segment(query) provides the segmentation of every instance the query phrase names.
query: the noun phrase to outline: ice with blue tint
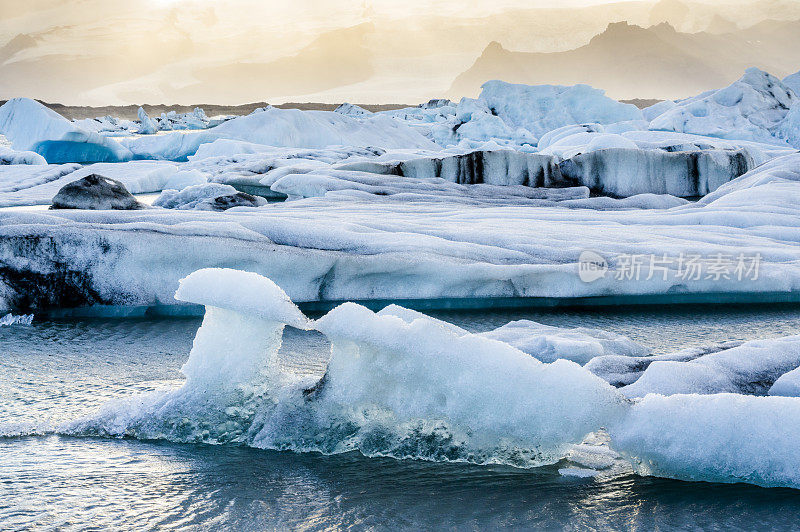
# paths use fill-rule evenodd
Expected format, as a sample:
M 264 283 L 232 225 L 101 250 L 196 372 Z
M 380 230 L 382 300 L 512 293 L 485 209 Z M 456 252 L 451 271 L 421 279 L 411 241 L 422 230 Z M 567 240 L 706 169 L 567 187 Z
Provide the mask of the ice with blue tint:
M 115 140 L 104 137 L 95 132 L 82 130 L 60 115 L 34 100 L 26 98 L 15 98 L 5 103 L 0 109 L 0 133 L 10 140 L 14 149 L 35 152 L 42 156 L 50 163 L 120 162 L 132 159 L 132 153 Z
M 773 135 L 773 131 L 784 119 L 792 106 L 800 102 L 800 97 L 778 79 L 771 75 L 755 68 L 749 68 L 741 79 L 727 87 L 678 102 L 676 106 L 667 110 L 662 114 L 652 119 L 650 129 L 690 133 L 722 138 L 748 140 L 775 144 L 784 142 Z
M 308 320 L 273 281 L 252 273 L 225 269 L 203 269 L 182 280 L 176 298 L 205 305 L 207 311 L 183 370 L 187 381 L 180 387 L 110 401 L 95 414 L 62 424 L 57 430 L 65 434 L 169 440 L 175 442 L 233 443 L 262 448 L 334 454 L 356 450 L 365 455 L 534 467 L 568 458 L 582 471 L 565 468 L 564 474 L 601 475 L 603 469 L 624 457 L 639 474 L 719 482 L 748 482 L 764 486 L 800 487 L 800 454 L 795 443 L 800 426 L 800 398 L 756 397 L 739 394 L 648 396 L 633 402 L 590 371 L 560 357 L 546 364 L 536 358 L 552 358 L 552 344 L 528 345 L 528 354 L 500 340 L 467 332 L 459 327 L 395 305 L 376 313 L 353 303 L 344 304 L 315 321 Z M 278 357 L 285 325 L 321 331 L 330 342 L 330 356 L 322 377 L 297 374 Z

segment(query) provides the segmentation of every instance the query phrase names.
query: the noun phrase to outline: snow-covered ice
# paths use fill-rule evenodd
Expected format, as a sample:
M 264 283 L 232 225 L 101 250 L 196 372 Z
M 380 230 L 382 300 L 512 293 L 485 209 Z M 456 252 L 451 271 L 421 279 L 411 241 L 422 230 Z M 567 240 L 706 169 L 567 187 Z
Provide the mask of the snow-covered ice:
M 680 101 L 675 107 L 652 119 L 650 129 L 691 133 L 728 139 L 739 139 L 770 143 L 782 142 L 772 134 L 772 130 L 785 118 L 789 109 L 800 101 L 800 97 L 778 79 L 767 73 L 755 68 L 749 68 L 742 78 L 726 88 L 707 92 L 695 97 Z
M 268 204 L 265 199 L 240 192 L 230 185 L 215 183 L 204 183 L 186 187 L 180 190 L 164 190 L 153 202 L 153 206 L 171 209 L 221 211 L 236 207 L 258 207 Z

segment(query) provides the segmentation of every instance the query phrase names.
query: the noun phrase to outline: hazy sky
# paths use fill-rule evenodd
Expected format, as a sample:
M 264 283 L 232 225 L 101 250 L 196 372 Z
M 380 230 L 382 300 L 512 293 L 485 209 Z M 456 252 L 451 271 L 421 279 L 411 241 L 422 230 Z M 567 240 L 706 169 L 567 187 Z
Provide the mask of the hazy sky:
M 566 51 L 585 44 L 611 22 L 624 20 L 644 26 L 650 25 L 654 0 L 387 0 L 0 0 L 0 99 L 24 94 L 68 103 L 107 104 L 165 101 L 240 103 L 247 101 L 324 100 L 331 101 L 350 100 L 372 103 L 401 100 L 411 102 L 441 95 L 461 72 L 470 67 L 490 41 L 498 41 L 511 50 L 534 52 Z M 691 20 L 683 20 L 682 31 L 700 31 L 709 23 L 715 8 L 740 27 L 787 12 L 785 6 L 798 0 L 661 0 L 668 12 L 681 2 L 693 2 Z

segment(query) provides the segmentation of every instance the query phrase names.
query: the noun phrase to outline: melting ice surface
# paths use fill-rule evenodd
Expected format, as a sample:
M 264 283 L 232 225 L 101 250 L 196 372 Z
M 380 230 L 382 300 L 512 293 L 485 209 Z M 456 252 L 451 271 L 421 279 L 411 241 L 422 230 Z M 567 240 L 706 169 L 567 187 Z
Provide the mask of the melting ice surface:
M 580 364 L 559 358 L 548 364 L 504 342 L 393 305 L 376 314 L 356 304 L 346 303 L 314 322 L 305 318 L 280 288 L 264 277 L 234 270 L 208 269 L 193 273 L 182 281 L 176 298 L 206 305 L 207 312 L 183 370 L 186 380 L 182 387 L 109 402 L 96 414 L 63 425 L 59 430 L 69 434 L 162 439 L 178 442 L 237 443 L 260 448 L 336 454 L 356 450 L 365 455 L 533 467 L 555 463 L 567 457 L 587 468 L 566 468 L 563 474 L 584 476 L 626 460 L 640 473 L 681 479 L 752 483 L 764 486 L 800 487 L 800 455 L 794 442 L 800 431 L 800 399 L 791 397 L 759 397 L 736 394 L 649 396 L 634 401 Z M 287 324 L 300 329 L 317 329 L 331 342 L 331 354 L 323 377 L 297 374 L 278 362 L 283 330 Z M 637 355 L 635 345 L 615 337 L 608 350 Z M 559 342 L 544 343 L 548 360 Z M 602 433 L 610 437 L 606 445 L 592 444 Z M 592 335 L 572 331 L 588 342 Z
M 384 528 L 403 522 L 403 528 L 585 528 L 652 529 L 667 521 L 681 527 L 714 528 L 796 528 L 800 511 L 800 489 L 765 488 L 746 484 L 692 483 L 635 474 L 609 443 L 609 436 L 599 433 L 568 451 L 567 458 L 554 465 L 531 468 L 364 457 L 358 452 L 329 455 L 262 450 L 245 445 L 202 445 L 129 439 L 35 435 L 51 426 L 86 416 L 108 401 L 165 388 L 176 389 L 186 381 L 178 369 L 186 362 L 200 319 L 126 319 L 36 320 L 29 326 L 0 326 L 0 434 L 0 475 L 15 482 L 0 484 L 0 521 L 5 529 L 57 528 L 179 528 L 197 525 L 207 528 L 265 529 L 345 527 Z M 431 313 L 458 331 L 488 334 L 513 321 L 516 333 L 527 320 L 558 328 L 570 343 L 578 340 L 575 329 L 611 331 L 629 338 L 629 346 L 645 346 L 651 358 L 705 345 L 782 337 L 794 334 L 800 326 L 800 308 L 775 306 L 699 307 L 455 311 Z M 278 364 L 286 372 L 316 383 L 326 370 L 331 345 L 322 333 L 285 327 Z M 637 351 L 609 344 L 600 357 L 637 357 Z M 598 339 L 585 336 L 581 352 L 598 351 Z M 390 312 L 412 321 L 421 315 L 391 307 Z M 545 344 L 545 355 L 558 352 L 558 335 Z M 527 350 L 534 342 L 514 344 Z

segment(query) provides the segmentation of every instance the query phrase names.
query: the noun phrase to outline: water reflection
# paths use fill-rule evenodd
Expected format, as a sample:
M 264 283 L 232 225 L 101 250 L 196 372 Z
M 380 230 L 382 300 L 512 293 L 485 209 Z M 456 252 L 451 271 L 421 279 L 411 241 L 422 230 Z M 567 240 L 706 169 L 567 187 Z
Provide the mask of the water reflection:
M 786 489 L 766 489 L 743 485 L 715 485 L 628 476 L 602 482 L 561 477 L 554 466 L 525 471 L 510 468 L 371 459 L 352 454 L 329 457 L 240 448 L 48 437 L 5 440 L 0 465 L 0 523 L 9 528 L 42 526 L 64 528 L 179 528 L 201 524 L 203 528 L 266 529 L 285 528 L 314 530 L 355 526 L 385 528 L 479 528 L 522 527 L 584 529 L 613 528 L 631 529 L 740 528 L 789 528 L 800 523 L 800 492 Z

